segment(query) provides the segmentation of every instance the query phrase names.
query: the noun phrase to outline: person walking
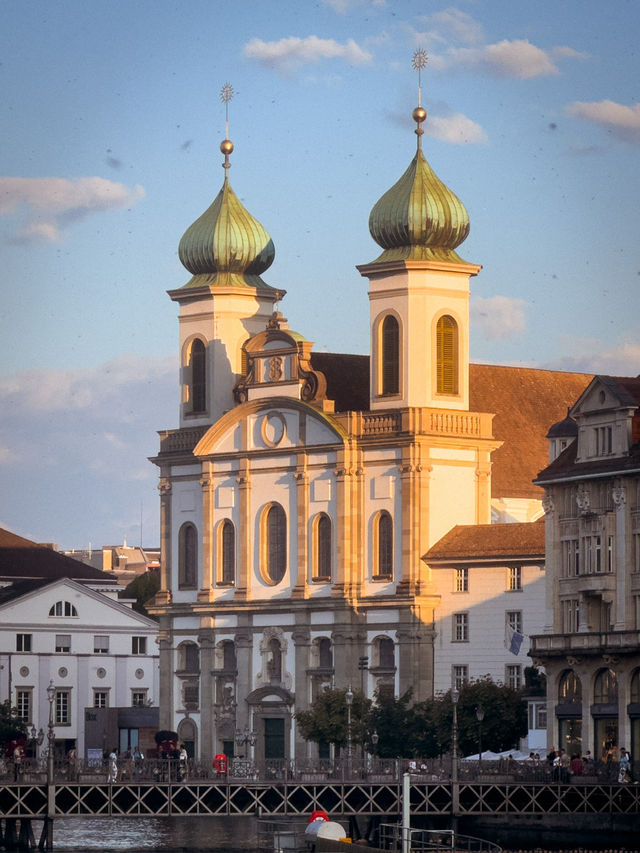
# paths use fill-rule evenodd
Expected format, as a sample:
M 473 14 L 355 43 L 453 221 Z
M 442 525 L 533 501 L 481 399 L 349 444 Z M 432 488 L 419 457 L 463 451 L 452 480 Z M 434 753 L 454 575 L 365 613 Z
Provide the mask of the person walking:
M 618 782 L 623 784 L 631 781 L 630 771 L 631 757 L 624 747 L 620 747 Z

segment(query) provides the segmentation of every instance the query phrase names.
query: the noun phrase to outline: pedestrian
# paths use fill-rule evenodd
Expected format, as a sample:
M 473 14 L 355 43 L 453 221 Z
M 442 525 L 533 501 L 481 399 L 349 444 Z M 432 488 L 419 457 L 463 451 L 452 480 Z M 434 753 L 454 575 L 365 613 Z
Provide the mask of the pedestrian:
M 117 764 L 117 748 L 114 747 L 109 755 L 108 760 L 108 768 L 107 783 L 115 783 L 117 780 L 118 765 Z
M 629 754 L 624 747 L 620 747 L 618 783 L 627 783 L 631 781 L 630 768 L 631 762 Z
M 186 781 L 188 773 L 188 754 L 185 747 L 183 743 L 180 745 L 179 756 L 179 776 L 178 781 Z
M 18 783 L 22 767 L 23 751 L 22 747 L 17 743 L 13 752 L 14 776 L 14 781 Z
M 69 779 L 73 781 L 76 779 L 76 775 L 77 753 L 75 747 L 72 747 L 67 754 L 67 758 L 69 771 Z
M 140 778 L 142 774 L 142 764 L 144 756 L 137 744 L 134 749 L 133 758 L 134 770 L 134 774 L 136 778 Z
M 570 770 L 573 777 L 582 777 L 584 770 L 584 766 L 583 761 L 579 754 L 575 753 L 572 758 L 570 764 Z

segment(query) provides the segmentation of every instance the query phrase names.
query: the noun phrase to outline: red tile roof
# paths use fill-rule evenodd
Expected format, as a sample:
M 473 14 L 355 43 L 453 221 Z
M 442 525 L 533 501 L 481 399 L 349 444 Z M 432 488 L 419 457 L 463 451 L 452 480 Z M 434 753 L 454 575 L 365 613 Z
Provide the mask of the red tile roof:
M 498 560 L 543 560 L 545 551 L 545 528 L 544 519 L 535 522 L 500 524 L 470 525 L 458 525 L 453 528 L 429 550 L 423 559 L 431 566 L 444 565 L 459 562 L 494 562 Z

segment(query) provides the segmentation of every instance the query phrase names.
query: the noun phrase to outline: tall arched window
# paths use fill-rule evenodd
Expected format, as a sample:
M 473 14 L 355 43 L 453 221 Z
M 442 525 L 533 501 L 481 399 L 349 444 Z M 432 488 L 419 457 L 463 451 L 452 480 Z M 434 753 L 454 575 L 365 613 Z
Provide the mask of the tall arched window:
M 331 644 L 331 640 L 328 638 L 320 638 L 317 640 L 318 658 L 318 663 L 320 668 L 329 669 L 333 667 L 333 656 Z
M 235 529 L 233 524 L 229 519 L 225 519 L 222 525 L 220 536 L 220 563 L 221 567 L 220 576 L 220 582 L 224 585 L 232 585 L 235 580 Z
M 374 558 L 374 567 L 373 574 L 375 578 L 382 579 L 390 579 L 393 574 L 393 525 L 391 516 L 388 512 L 384 511 L 378 515 L 375 534 L 376 536 L 376 546 Z
M 399 348 L 400 338 L 398 322 L 394 316 L 388 314 L 383 320 L 381 332 L 381 351 L 382 355 L 381 366 L 381 395 L 391 395 L 399 393 L 399 373 L 400 357 Z
M 560 677 L 558 689 L 558 704 L 582 703 L 582 694 L 581 681 L 572 670 L 566 670 Z
M 275 503 L 270 506 L 266 516 L 265 530 L 266 538 L 264 557 L 266 561 L 266 578 L 273 583 L 279 583 L 285 575 L 287 562 L 286 546 L 287 530 L 286 516 L 284 510 L 280 504 Z
M 602 669 L 597 673 L 594 684 L 594 704 L 615 704 L 618 700 L 618 688 L 616 675 L 614 671 L 610 669 Z
M 235 672 L 237 669 L 237 664 L 235 643 L 232 641 L 224 641 L 222 645 L 223 659 L 223 669 L 227 672 Z
M 378 659 L 377 664 L 380 668 L 389 669 L 393 669 L 395 666 L 395 651 L 393 639 L 386 637 L 380 637 L 377 642 L 378 652 Z
M 437 392 L 444 394 L 458 394 L 458 327 L 452 316 L 444 315 L 437 321 L 437 356 L 436 360 L 437 366 Z
M 331 579 L 332 569 L 332 530 L 331 519 L 326 514 L 322 513 L 317 520 L 315 528 L 314 580 L 323 581 L 327 581 Z
M 179 538 L 179 589 L 195 588 L 197 575 L 197 534 L 195 526 L 191 523 L 184 523 L 180 529 Z
M 190 407 L 192 412 L 197 413 L 206 411 L 206 350 L 204 342 L 200 339 L 195 339 L 191 345 L 189 362 L 190 372 Z

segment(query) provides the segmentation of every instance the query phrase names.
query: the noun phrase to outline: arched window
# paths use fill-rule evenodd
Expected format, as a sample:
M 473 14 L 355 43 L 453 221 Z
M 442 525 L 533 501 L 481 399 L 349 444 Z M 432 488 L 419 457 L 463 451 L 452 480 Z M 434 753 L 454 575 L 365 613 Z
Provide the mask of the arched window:
M 316 522 L 315 531 L 314 580 L 323 581 L 330 581 L 332 573 L 332 530 L 331 519 L 326 514 L 321 513 Z
M 77 611 L 74 605 L 67 601 L 58 601 L 49 609 L 49 616 L 70 617 L 77 617 L 78 615 Z
M 382 354 L 381 373 L 381 395 L 391 395 L 399 393 L 399 372 L 400 356 L 399 347 L 400 339 L 398 322 L 394 316 L 388 314 L 383 320 L 381 332 L 381 350 Z
M 631 678 L 630 691 L 630 701 L 633 703 L 640 703 L 640 669 L 636 669 L 633 673 Z
M 616 704 L 618 700 L 618 690 L 616 674 L 612 669 L 602 669 L 597 673 L 594 684 L 594 704 Z
M 184 523 L 180 529 L 179 538 L 179 588 L 183 589 L 190 588 L 195 588 L 196 584 L 197 570 L 197 538 L 196 529 L 194 525 L 190 523 Z
M 377 642 L 378 652 L 378 667 L 386 669 L 391 669 L 395 668 L 395 654 L 394 643 L 392 639 L 387 637 L 380 637 Z
M 220 562 L 221 568 L 220 575 L 220 580 L 223 585 L 232 585 L 235 581 L 235 529 L 233 523 L 226 518 L 222 524 L 220 538 L 221 549 L 220 550 Z
M 190 376 L 190 407 L 192 412 L 197 413 L 206 411 L 206 350 L 204 342 L 200 339 L 195 339 L 191 346 L 189 358 Z
M 331 640 L 324 637 L 317 640 L 318 658 L 319 667 L 327 669 L 333 668 L 333 655 L 332 651 Z
M 375 534 L 376 538 L 375 544 L 376 546 L 375 552 L 373 576 L 379 579 L 390 579 L 393 574 L 393 525 L 391 517 L 388 512 L 384 511 L 378 515 Z
M 281 681 L 282 677 L 282 655 L 280 643 L 277 639 L 273 638 L 269 643 L 268 668 L 268 673 L 270 681 Z
M 437 325 L 437 356 L 436 360 L 437 366 L 437 392 L 443 394 L 458 394 L 458 328 L 456 322 L 451 316 L 446 315 L 439 318 Z
M 266 579 L 273 583 L 279 583 L 285 575 L 287 562 L 286 545 L 287 532 L 286 515 L 281 505 L 274 503 L 268 509 L 265 522 L 266 545 L 264 556 L 266 560 Z
M 581 681 L 572 670 L 566 670 L 560 677 L 558 689 L 558 704 L 582 703 L 582 694 Z
M 178 666 L 180 670 L 190 673 L 195 673 L 199 672 L 200 666 L 200 661 L 199 648 L 197 644 L 193 642 L 185 642 L 178 647 L 179 655 Z

